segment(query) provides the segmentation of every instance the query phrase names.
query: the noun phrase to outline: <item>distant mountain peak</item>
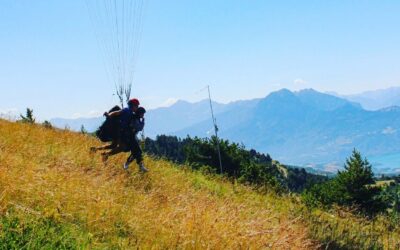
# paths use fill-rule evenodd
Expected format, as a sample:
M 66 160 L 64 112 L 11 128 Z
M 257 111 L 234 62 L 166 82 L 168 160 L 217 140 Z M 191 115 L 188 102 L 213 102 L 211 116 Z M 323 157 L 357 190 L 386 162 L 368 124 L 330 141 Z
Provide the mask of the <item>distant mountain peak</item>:
M 308 96 L 312 95 L 317 96 L 324 96 L 329 98 L 336 99 L 340 97 L 338 97 L 327 93 L 320 92 L 312 88 L 307 88 L 309 89 L 305 89 L 297 91 L 294 93 L 298 96 L 306 95 Z M 344 99 L 342 98 L 340 98 L 340 99 Z
M 271 93 L 272 94 L 292 94 L 294 93 L 290 90 L 286 88 L 283 88 L 279 90 Z
M 345 106 L 346 104 L 351 105 L 358 107 L 358 105 L 350 102 L 344 99 L 324 93 L 322 93 L 314 89 L 310 88 L 294 92 L 287 89 L 282 89 L 278 91 L 274 92 L 269 95 L 263 100 L 264 104 L 269 106 L 273 105 L 277 109 L 283 108 L 282 106 L 288 107 L 292 107 L 292 110 L 299 109 L 310 108 L 313 110 L 317 110 L 330 111 Z
M 190 102 L 183 100 L 180 99 L 178 100 L 173 104 L 172 103 L 171 107 L 173 106 L 177 107 L 176 106 L 188 105 L 192 104 Z
M 301 94 L 302 93 L 317 93 L 321 94 L 323 93 L 319 92 L 316 90 L 312 88 L 306 88 L 308 89 L 303 89 L 296 92 L 297 93 Z
M 288 89 L 284 88 L 283 89 L 273 92 L 272 92 L 263 99 L 281 98 L 294 97 L 295 97 L 294 93 Z
M 281 89 L 281 90 L 270 93 L 270 94 L 260 101 L 258 106 L 257 107 L 257 112 L 261 114 L 266 113 L 267 113 L 271 110 L 276 110 L 273 112 L 280 112 L 280 110 L 287 110 L 285 111 L 291 110 L 293 111 L 298 109 L 301 105 L 301 103 L 297 96 L 294 93 L 287 89 Z

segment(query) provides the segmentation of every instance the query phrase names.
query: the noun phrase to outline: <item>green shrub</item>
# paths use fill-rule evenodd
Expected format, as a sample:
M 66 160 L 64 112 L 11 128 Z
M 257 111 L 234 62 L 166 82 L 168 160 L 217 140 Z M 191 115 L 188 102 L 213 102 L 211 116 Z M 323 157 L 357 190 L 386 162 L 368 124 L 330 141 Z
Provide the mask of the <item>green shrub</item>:
M 21 219 L 15 216 L 8 215 L 0 218 L 0 250 L 19 249 L 81 249 L 88 245 L 89 241 L 89 238 L 84 239 L 84 237 L 77 237 L 78 233 L 73 230 L 71 226 L 59 223 L 50 218 L 41 218 L 37 219 L 31 218 L 25 218 Z

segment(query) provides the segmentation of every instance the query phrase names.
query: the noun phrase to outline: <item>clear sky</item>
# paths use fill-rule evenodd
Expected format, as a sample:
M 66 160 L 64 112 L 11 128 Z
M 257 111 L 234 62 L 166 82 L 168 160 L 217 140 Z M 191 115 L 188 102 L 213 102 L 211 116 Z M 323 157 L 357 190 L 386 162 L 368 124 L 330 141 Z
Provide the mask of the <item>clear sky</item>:
M 140 53 L 136 73 L 133 95 L 140 98 L 144 106 L 152 108 L 164 105 L 175 98 L 193 101 L 206 98 L 206 92 L 197 92 L 209 83 L 212 88 L 212 94 L 215 100 L 222 102 L 266 96 L 269 92 L 285 87 L 293 90 L 311 87 L 321 91 L 334 91 L 345 94 L 400 85 L 400 1 L 373 0 L 302 1 L 228 0 L 149 0 L 146 9 Z M 118 100 L 112 96 L 115 87 L 109 80 L 84 0 L 3 0 L 0 4 L 0 113 L 9 110 L 22 113 L 26 107 L 31 107 L 39 118 L 87 116 L 97 114 L 107 109 Z

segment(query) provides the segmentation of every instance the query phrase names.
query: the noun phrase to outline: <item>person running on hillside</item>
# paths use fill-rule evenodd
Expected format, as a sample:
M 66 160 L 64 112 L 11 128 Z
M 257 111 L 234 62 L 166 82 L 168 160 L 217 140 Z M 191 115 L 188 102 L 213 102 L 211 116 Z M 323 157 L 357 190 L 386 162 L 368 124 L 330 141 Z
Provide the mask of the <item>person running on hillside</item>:
M 135 98 L 128 101 L 128 107 L 125 108 L 120 110 L 116 111 L 110 113 L 106 112 L 103 114 L 107 117 L 111 117 L 118 116 L 120 117 L 120 122 L 121 130 L 126 129 L 128 128 L 129 124 L 130 121 L 134 113 L 138 110 L 140 103 L 138 99 Z
M 130 165 L 135 159 L 137 163 L 141 172 L 148 172 L 148 169 L 144 167 L 143 159 L 143 155 L 142 151 L 140 147 L 139 140 L 137 136 L 138 133 L 143 130 L 145 123 L 144 119 L 144 115 L 147 111 L 142 107 L 137 108 L 135 113 L 132 113 L 132 116 L 129 117 L 125 127 L 121 131 L 120 140 L 117 146 L 110 151 L 102 154 L 104 161 L 107 161 L 108 157 L 122 152 L 126 152 L 130 151 L 131 153 L 127 159 L 124 165 L 124 169 L 128 169 Z
M 95 152 L 98 150 L 107 150 L 112 149 L 117 147 L 120 141 L 122 130 L 128 129 L 128 125 L 129 121 L 132 117 L 139 107 L 140 103 L 138 99 L 135 98 L 128 101 L 128 107 L 120 110 L 119 106 L 116 106 L 108 112 L 103 113 L 106 117 L 106 121 L 100 128 L 100 130 L 104 130 L 105 134 L 107 138 L 107 141 L 111 140 L 111 144 L 99 147 L 91 147 L 90 150 L 91 152 Z

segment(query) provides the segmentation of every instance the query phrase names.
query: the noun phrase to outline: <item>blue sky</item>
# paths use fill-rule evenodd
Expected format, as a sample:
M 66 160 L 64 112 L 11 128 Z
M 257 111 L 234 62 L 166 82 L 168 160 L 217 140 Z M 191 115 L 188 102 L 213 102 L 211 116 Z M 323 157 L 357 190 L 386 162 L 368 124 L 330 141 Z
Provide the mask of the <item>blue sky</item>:
M 212 88 L 212 95 L 217 101 L 225 102 L 266 96 L 269 92 L 285 87 L 293 90 L 311 87 L 321 91 L 334 91 L 345 94 L 400 85 L 400 14 L 400 1 L 353 1 L 349 0 L 327 1 L 207 0 L 180 1 L 176 0 L 149 0 L 147 5 L 140 52 L 136 72 L 133 94 L 141 99 L 144 106 L 152 108 L 164 105 L 170 100 L 179 99 L 194 101 L 206 98 L 206 93 L 197 91 L 209 83 Z M 11 110 L 15 113 L 23 112 L 26 107 L 31 107 L 39 118 L 90 116 L 97 114 L 107 109 L 118 100 L 113 97 L 114 86 L 108 78 L 84 0 L 5 0 L 0 2 L 0 113 Z

